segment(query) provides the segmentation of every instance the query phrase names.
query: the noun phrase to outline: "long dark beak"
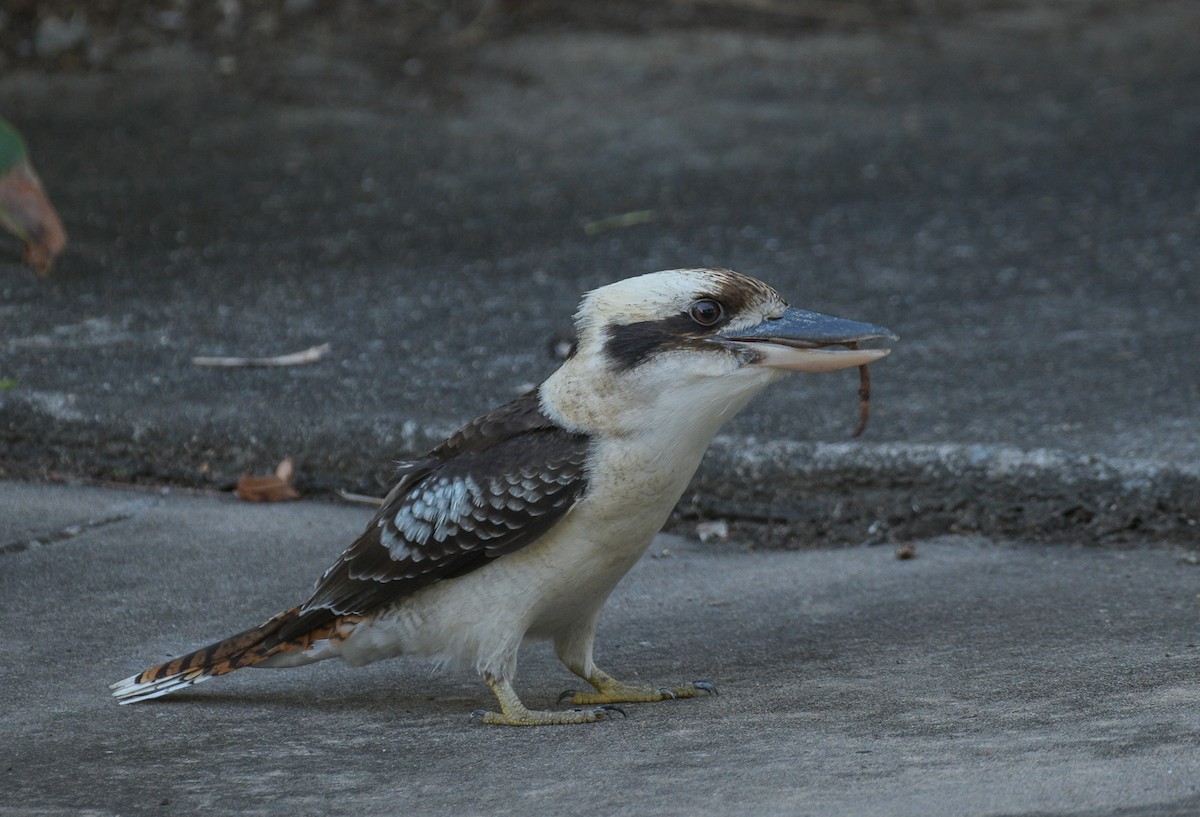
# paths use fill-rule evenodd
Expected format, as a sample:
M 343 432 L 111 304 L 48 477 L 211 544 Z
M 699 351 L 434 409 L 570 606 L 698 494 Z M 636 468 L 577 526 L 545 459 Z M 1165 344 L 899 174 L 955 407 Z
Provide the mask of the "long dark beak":
M 788 307 L 780 317 L 768 319 L 752 327 L 730 331 L 722 336 L 725 341 L 745 345 L 756 353 L 755 364 L 780 369 L 809 372 L 831 371 L 863 365 L 879 359 L 891 352 L 885 348 L 857 348 L 858 344 L 882 339 L 898 340 L 897 336 L 886 328 L 814 312 Z

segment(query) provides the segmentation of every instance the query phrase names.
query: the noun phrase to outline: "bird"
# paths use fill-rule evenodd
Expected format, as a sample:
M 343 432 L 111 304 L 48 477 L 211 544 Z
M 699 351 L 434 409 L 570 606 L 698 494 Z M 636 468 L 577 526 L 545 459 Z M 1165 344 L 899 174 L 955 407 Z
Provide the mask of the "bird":
M 791 307 L 777 290 L 755 278 L 726 269 L 694 268 L 647 273 L 594 289 L 584 296 L 575 317 L 576 349 L 540 386 L 465 425 L 420 458 L 399 464 L 396 483 L 364 530 L 321 576 L 307 601 L 270 618 L 265 623 L 112 684 L 113 695 L 124 704 L 152 699 L 244 667 L 293 667 L 336 657 L 353 666 L 406 654 L 473 667 L 494 693 L 499 710 L 476 710 L 471 717 L 482 724 L 521 726 L 591 723 L 625 713 L 616 704 L 693 697 L 716 688 L 707 680 L 666 686 L 627 684 L 601 670 L 592 660 L 596 626 L 607 597 L 648 548 L 681 497 L 717 429 L 767 386 L 791 372 L 824 372 L 868 365 L 891 351 L 859 344 L 897 337 L 886 328 Z M 525 640 L 550 641 L 560 661 L 592 689 L 570 693 L 571 709 L 529 709 L 514 690 L 518 651 Z
M 0 226 L 17 236 L 25 245 L 25 260 L 41 276 L 47 276 L 55 259 L 66 246 L 67 236 L 57 213 L 43 189 L 41 182 L 29 159 L 27 145 L 15 127 L 0 117 Z

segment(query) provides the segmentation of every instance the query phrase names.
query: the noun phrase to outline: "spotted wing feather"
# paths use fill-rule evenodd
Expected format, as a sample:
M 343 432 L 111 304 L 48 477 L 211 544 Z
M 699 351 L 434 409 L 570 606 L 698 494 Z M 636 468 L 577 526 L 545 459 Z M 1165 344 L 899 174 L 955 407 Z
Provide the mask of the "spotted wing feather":
M 570 509 L 586 488 L 585 461 L 588 449 L 588 437 L 561 429 L 541 413 L 535 391 L 469 424 L 420 460 L 404 465 L 400 480 L 365 531 L 321 578 L 311 598 L 302 607 L 302 616 L 282 635 L 286 636 L 337 615 L 364 613 L 379 605 L 396 600 L 437 581 L 460 576 L 536 540 Z

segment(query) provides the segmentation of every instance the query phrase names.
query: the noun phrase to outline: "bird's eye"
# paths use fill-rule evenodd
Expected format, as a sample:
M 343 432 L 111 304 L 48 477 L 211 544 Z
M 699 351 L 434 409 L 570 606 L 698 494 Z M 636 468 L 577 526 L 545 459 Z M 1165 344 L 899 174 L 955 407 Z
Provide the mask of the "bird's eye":
M 688 314 L 694 322 L 702 326 L 711 326 L 719 321 L 723 315 L 723 306 L 718 302 L 708 298 L 698 300 L 691 305 Z

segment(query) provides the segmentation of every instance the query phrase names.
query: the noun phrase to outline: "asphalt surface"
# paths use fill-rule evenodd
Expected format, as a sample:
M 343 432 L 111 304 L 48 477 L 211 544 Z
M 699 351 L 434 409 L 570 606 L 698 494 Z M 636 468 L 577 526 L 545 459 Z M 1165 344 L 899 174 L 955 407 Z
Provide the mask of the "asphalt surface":
M 1010 5 L 959 20 L 797 33 L 729 29 L 559 32 L 492 38 L 453 58 L 399 59 L 335 44 L 231 66 L 182 46 L 121 56 L 109 74 L 0 75 L 0 112 L 20 125 L 73 241 L 52 278 L 38 281 L 9 251 L 0 267 L 0 674 L 6 699 L 0 814 L 170 813 L 369 814 L 1190 815 L 1200 813 L 1199 532 L 1200 506 L 1200 275 L 1200 9 L 1192 2 Z M 547 349 L 586 289 L 629 274 L 697 264 L 730 266 L 773 282 L 797 305 L 890 326 L 903 338 L 874 370 L 871 428 L 856 441 L 857 380 L 849 373 L 791 379 L 756 401 L 715 443 L 672 527 L 617 591 L 602 620 L 598 656 L 612 673 L 649 681 L 715 680 L 720 697 L 629 708 L 629 718 L 582 728 L 497 731 L 466 722 L 489 694 L 468 671 L 437 672 L 405 659 L 355 670 L 329 664 L 289 671 L 239 673 L 160 703 L 117 708 L 106 683 L 297 603 L 370 512 L 318 499 L 335 486 L 382 493 L 393 463 L 545 376 L 555 364 Z M 243 472 L 270 472 L 282 457 L 295 456 L 303 502 L 252 506 L 219 496 Z M 517 687 L 529 703 L 548 707 L 573 680 L 544 649 L 529 649 Z M 194 367 L 193 355 L 277 355 L 328 342 L 331 355 L 310 367 L 234 370 Z M 729 520 L 730 540 L 693 541 L 695 518 Z M 141 490 L 89 487 L 95 480 L 160 486 Z
M 393 461 L 419 450 L 553 370 L 547 347 L 586 289 L 628 275 L 678 266 L 725 265 L 771 281 L 797 305 L 887 325 L 903 338 L 892 358 L 875 367 L 872 427 L 861 441 L 849 441 L 857 410 L 853 372 L 797 379 L 770 392 L 730 426 L 696 482 L 699 513 L 781 520 L 798 536 L 860 542 L 873 525 L 900 537 L 961 530 L 1001 535 L 1190 539 L 1200 510 L 1200 327 L 1194 307 L 1200 297 L 1200 60 L 1194 46 L 1200 8 L 1189 2 L 1127 5 L 1036 4 L 949 22 L 782 35 L 740 30 L 564 31 L 493 39 L 446 63 L 317 46 L 226 75 L 207 57 L 181 47 L 124 56 L 107 75 L 44 75 L 17 71 L 0 78 L 0 109 L 21 125 L 74 242 L 51 281 L 39 281 L 14 261 L 0 265 L 0 469 L 20 479 L 65 476 L 226 487 L 243 471 L 263 472 L 294 455 L 302 488 L 384 490 Z M 215 371 L 192 365 L 193 355 L 275 355 L 329 342 L 333 352 L 320 364 L 288 369 Z
M 469 711 L 492 704 L 487 688 L 468 670 L 438 671 L 404 658 L 355 670 L 333 662 L 289 670 L 244 670 L 165 700 L 123 707 L 108 696 L 107 684 L 159 660 L 252 625 L 306 596 L 312 581 L 368 519 L 368 510 L 315 502 L 252 505 L 221 498 L 0 482 L 0 528 L 5 726 L 0 735 L 0 812 L 15 815 L 244 814 L 605 815 L 1194 815 L 1200 808 L 1200 573 L 1192 551 L 1178 548 L 1096 549 L 953 536 L 919 541 L 912 559 L 898 560 L 889 546 L 795 552 L 747 551 L 739 544 L 661 536 L 612 597 L 600 625 L 596 659 L 614 674 L 652 684 L 710 678 L 721 690 L 715 698 L 626 706 L 627 718 L 583 726 L 522 729 L 471 725 Z M 531 706 L 552 707 L 559 692 L 577 684 L 543 644 L 524 652 L 517 688 Z

